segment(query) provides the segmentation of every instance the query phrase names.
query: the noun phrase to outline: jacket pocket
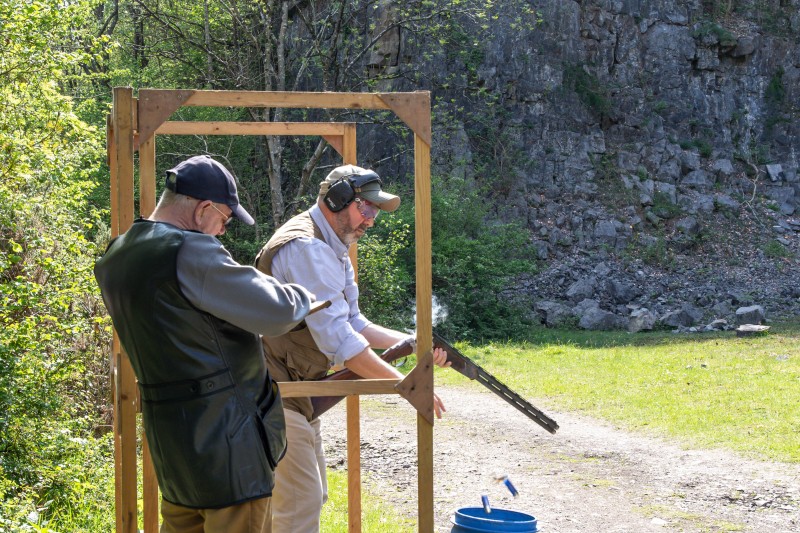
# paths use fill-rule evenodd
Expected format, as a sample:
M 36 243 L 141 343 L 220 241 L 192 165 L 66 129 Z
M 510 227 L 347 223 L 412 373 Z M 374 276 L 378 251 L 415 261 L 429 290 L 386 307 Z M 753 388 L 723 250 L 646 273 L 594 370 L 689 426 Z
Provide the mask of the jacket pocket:
M 268 461 L 273 471 L 286 452 L 287 445 L 286 438 L 286 428 L 282 402 L 277 384 L 273 381 L 271 385 L 271 392 L 258 404 L 259 429 Z

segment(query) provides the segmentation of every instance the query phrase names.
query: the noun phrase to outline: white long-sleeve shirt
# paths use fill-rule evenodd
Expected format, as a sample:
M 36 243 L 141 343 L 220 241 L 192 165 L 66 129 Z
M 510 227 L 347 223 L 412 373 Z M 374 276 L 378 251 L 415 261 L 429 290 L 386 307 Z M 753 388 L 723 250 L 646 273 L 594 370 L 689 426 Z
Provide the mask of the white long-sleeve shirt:
M 300 284 L 313 293 L 318 301 L 331 300 L 331 306 L 306 318 L 306 323 L 312 336 L 320 350 L 336 365 L 340 365 L 369 347 L 369 343 L 360 332 L 371 323 L 361 312 L 358 305 L 359 294 L 353 267 L 348 254 L 348 248 L 338 237 L 317 206 L 313 205 L 309 211 L 311 216 L 322 232 L 324 241 L 314 238 L 303 237 L 294 239 L 280 248 L 272 261 L 271 268 L 273 276 L 280 282 Z

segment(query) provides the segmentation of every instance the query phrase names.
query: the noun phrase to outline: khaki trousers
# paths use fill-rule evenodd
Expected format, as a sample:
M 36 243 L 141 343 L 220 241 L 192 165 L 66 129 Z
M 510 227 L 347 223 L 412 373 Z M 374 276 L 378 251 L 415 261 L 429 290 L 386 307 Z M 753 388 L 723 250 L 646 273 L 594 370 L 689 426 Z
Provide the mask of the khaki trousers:
M 218 509 L 193 509 L 174 504 L 162 499 L 161 504 L 162 524 L 159 533 L 271 533 L 270 523 L 271 505 L 271 498 L 267 497 L 246 502 L 241 504 Z
M 286 423 L 287 453 L 279 463 L 275 473 L 275 483 L 272 500 L 272 532 L 277 533 L 318 533 L 320 529 L 320 520 L 321 508 L 328 496 L 327 489 L 326 465 L 322 447 L 321 426 L 319 418 L 309 423 L 304 416 L 292 410 L 284 409 Z

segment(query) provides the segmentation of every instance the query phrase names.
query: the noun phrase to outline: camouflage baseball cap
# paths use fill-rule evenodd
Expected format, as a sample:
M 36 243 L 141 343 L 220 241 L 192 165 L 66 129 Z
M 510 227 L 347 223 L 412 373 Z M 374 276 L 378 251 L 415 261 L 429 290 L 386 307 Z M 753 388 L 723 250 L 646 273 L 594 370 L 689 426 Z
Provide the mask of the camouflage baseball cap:
M 382 183 L 380 178 L 374 171 L 351 165 L 343 165 L 332 170 L 320 184 L 319 196 L 324 197 L 327 193 L 331 185 L 342 179 L 353 177 L 360 177 L 368 180 L 355 191 L 358 196 L 365 199 L 378 207 L 382 210 L 388 212 L 394 211 L 399 207 L 401 200 L 398 196 L 388 193 L 382 190 Z

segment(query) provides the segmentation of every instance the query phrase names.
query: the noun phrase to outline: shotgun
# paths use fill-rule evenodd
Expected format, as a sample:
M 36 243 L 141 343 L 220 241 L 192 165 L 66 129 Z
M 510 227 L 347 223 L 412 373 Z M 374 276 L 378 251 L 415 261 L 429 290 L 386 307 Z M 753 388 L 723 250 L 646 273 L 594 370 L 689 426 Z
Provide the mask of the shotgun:
M 472 380 L 476 380 L 549 432 L 554 435 L 559 428 L 557 422 L 516 393 L 478 365 L 462 354 L 440 336 L 433 332 L 433 346 L 444 349 L 447 354 L 447 361 L 451 363 L 451 368 Z M 414 353 L 413 340 L 410 338 L 384 351 L 380 356 L 387 364 Z M 341 401 L 345 397 L 326 396 L 311 398 L 315 418 L 319 416 Z M 363 379 L 347 368 L 324 377 L 320 381 Z

